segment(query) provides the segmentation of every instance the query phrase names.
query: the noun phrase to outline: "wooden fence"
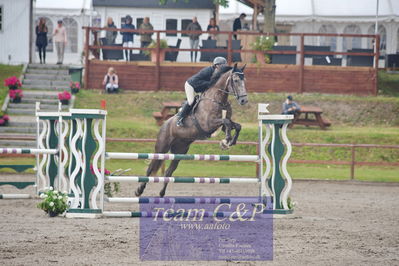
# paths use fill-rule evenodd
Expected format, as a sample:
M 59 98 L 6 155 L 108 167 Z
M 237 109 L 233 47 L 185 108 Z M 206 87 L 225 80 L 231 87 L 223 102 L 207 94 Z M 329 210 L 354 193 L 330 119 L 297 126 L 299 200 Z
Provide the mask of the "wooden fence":
M 379 53 L 379 35 L 333 34 L 291 33 L 278 34 L 267 34 L 273 36 L 293 36 L 300 39 L 299 49 L 294 51 L 290 50 L 265 50 L 260 53 L 273 54 L 299 55 L 299 61 L 297 65 L 255 64 L 248 62 L 246 70 L 247 86 L 248 92 L 280 92 L 301 93 L 305 92 L 347 94 L 366 95 L 377 95 L 377 76 Z M 161 34 L 172 33 L 186 34 L 190 31 L 168 31 L 162 30 L 146 31 L 88 27 L 84 27 L 85 31 L 85 55 L 96 53 L 101 49 L 114 50 L 148 50 L 156 52 L 156 62 L 128 62 L 93 59 L 89 59 L 89 56 L 85 56 L 85 69 L 84 80 L 85 88 L 96 89 L 103 89 L 102 80 L 109 66 L 115 67 L 120 79 L 120 87 L 127 90 L 153 91 L 162 90 L 183 91 L 184 81 L 209 63 L 189 63 L 161 62 L 160 53 L 173 51 L 182 52 L 194 51 L 201 52 L 220 52 L 220 49 L 204 49 L 160 48 Z M 359 52 L 305 51 L 305 37 L 320 37 L 365 38 L 372 39 L 375 45 L 375 52 L 369 53 Z M 152 32 L 156 35 L 157 48 L 126 48 L 119 46 L 103 46 L 97 43 L 91 43 L 90 32 L 104 31 L 133 32 L 137 33 Z M 354 56 L 373 56 L 374 67 L 311 66 L 305 66 L 305 55 Z M 222 31 L 218 33 L 228 35 L 228 43 L 226 50 L 228 63 L 232 63 L 234 53 L 249 53 L 256 54 L 260 51 L 249 49 L 232 50 L 233 32 Z M 240 35 L 266 36 L 266 34 L 242 31 Z

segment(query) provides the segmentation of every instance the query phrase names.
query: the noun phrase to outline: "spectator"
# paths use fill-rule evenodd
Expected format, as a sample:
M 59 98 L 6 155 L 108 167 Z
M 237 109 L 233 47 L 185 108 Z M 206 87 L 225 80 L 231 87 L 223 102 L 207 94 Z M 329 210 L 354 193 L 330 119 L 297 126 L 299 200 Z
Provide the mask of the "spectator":
M 233 31 L 235 32 L 242 29 L 242 25 L 244 24 L 244 20 L 246 16 L 246 14 L 245 13 L 241 13 L 239 17 L 234 20 L 233 27 Z M 237 35 L 235 34 L 234 34 L 234 39 L 238 40 L 237 39 Z
M 114 44 L 117 36 L 117 31 L 106 31 L 105 37 L 107 45 Z M 108 17 L 106 26 L 104 27 L 109 28 L 117 29 L 112 18 L 110 17 Z
M 215 18 L 211 18 L 209 24 L 207 28 L 207 31 L 214 32 L 216 33 L 210 33 L 208 37 L 208 40 L 217 40 L 217 36 L 216 32 L 219 31 L 220 31 L 220 29 L 218 25 L 216 25 L 216 21 Z
M 147 47 L 150 43 L 151 43 L 152 39 L 151 37 L 153 33 L 152 32 L 148 32 L 144 33 L 145 32 L 141 33 L 141 48 Z M 142 24 L 140 25 L 139 29 L 142 30 L 153 30 L 153 27 L 150 21 L 149 17 L 145 17 Z M 142 50 L 141 52 L 143 52 Z
M 46 21 L 45 18 L 40 18 L 39 23 L 36 27 L 36 45 L 38 49 L 40 61 L 40 64 L 44 63 L 45 65 L 46 61 L 46 47 L 48 43 L 47 32 L 48 34 L 48 29 L 46 25 Z
M 190 44 L 190 48 L 193 49 L 198 49 L 199 43 L 199 36 L 202 34 L 200 33 L 189 33 Z M 200 25 L 197 20 L 197 17 L 193 17 L 192 22 L 187 26 L 186 30 L 189 31 L 202 31 L 202 29 Z M 197 52 L 196 50 L 194 54 L 193 51 L 190 51 L 190 54 L 191 62 L 196 62 L 197 58 Z M 194 56 L 194 61 L 193 58 L 193 54 Z
M 112 67 L 111 66 L 108 70 L 108 72 L 105 76 L 103 82 L 103 86 L 105 86 L 105 91 L 108 93 L 114 93 L 118 92 L 118 87 L 119 89 L 118 82 L 118 77 L 114 68 Z
M 282 109 L 283 109 L 282 114 L 293 114 L 295 115 L 299 110 L 300 112 L 300 107 L 294 100 L 293 102 L 293 97 L 290 95 L 289 95 L 284 103 L 283 102 Z
M 134 37 L 133 35 L 137 33 L 131 32 L 122 32 L 123 37 L 122 41 L 123 43 L 123 47 L 125 47 L 132 48 L 133 46 Z M 134 30 L 135 28 L 135 27 L 132 23 L 132 17 L 129 15 L 127 15 L 125 19 L 125 23 L 122 27 L 122 29 L 127 29 Z M 130 58 L 131 50 L 125 50 L 125 57 L 126 61 L 130 61 Z
M 54 30 L 53 35 L 56 48 L 57 52 L 57 64 L 62 64 L 63 62 L 64 56 L 65 46 L 67 42 L 67 35 L 65 27 L 64 28 L 62 20 L 58 20 L 58 24 Z

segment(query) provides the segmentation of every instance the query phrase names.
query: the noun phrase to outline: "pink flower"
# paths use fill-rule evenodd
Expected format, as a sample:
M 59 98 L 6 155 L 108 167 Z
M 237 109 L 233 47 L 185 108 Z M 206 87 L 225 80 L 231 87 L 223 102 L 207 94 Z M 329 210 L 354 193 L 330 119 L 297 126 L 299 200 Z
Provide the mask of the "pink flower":
M 21 87 L 22 85 L 20 81 L 17 77 L 13 76 L 12 77 L 6 78 L 4 81 L 4 85 L 7 86 L 14 86 Z
M 3 115 L 2 119 L 6 120 L 4 121 L 9 121 L 9 116 L 7 115 Z
M 69 92 L 65 91 L 63 92 L 58 94 L 59 101 L 60 100 L 70 100 L 71 98 L 71 94 Z
M 18 90 L 9 90 L 9 97 L 12 99 L 18 98 L 22 98 L 23 96 L 22 90 L 20 89 L 16 89 Z
M 70 88 L 73 89 L 75 88 L 80 89 L 80 83 L 78 82 L 70 82 Z
M 0 125 L 1 125 L 5 124 L 6 120 L 4 119 L 0 119 Z
M 106 175 L 110 175 L 111 173 L 108 169 L 104 168 L 104 174 Z M 90 167 L 90 169 L 92 174 L 94 174 L 94 169 L 92 164 Z M 98 168 L 98 171 L 101 172 L 101 170 L 102 169 Z

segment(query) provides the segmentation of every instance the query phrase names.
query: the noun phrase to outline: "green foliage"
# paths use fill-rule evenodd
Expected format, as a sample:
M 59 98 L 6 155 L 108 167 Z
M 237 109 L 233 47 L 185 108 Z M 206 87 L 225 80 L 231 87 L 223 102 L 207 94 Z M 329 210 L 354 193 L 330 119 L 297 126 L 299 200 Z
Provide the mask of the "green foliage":
M 257 40 L 251 44 L 251 47 L 255 50 L 262 51 L 271 50 L 275 42 L 275 38 L 271 36 L 259 36 L 255 39 Z
M 271 36 L 259 36 L 255 39 L 257 40 L 251 44 L 252 49 L 259 51 L 264 51 L 271 50 L 275 42 L 275 38 Z M 266 54 L 264 54 L 264 62 L 269 63 L 270 63 L 270 55 Z
M 163 39 L 160 39 L 160 48 L 163 49 L 168 48 L 167 40 Z M 155 40 L 151 40 L 153 41 L 146 47 L 149 48 L 157 48 L 157 42 Z M 150 50 L 146 50 L 145 49 L 144 54 L 148 56 L 148 54 L 149 56 L 151 52 Z
M 68 207 L 67 201 L 68 197 L 67 193 L 63 193 L 53 189 L 51 186 L 47 191 L 43 192 L 40 196 L 43 200 L 39 204 L 38 202 L 37 207 L 43 210 L 47 213 L 52 212 L 56 214 L 61 214 L 65 212 Z
M 399 96 L 399 74 L 398 72 L 394 73 L 390 73 L 384 70 L 380 70 L 378 73 L 378 92 L 379 94 L 395 96 Z
M 120 190 L 120 183 L 118 182 L 114 182 L 112 183 L 105 183 L 104 186 L 104 192 L 107 197 L 113 197 L 114 193 L 118 193 Z

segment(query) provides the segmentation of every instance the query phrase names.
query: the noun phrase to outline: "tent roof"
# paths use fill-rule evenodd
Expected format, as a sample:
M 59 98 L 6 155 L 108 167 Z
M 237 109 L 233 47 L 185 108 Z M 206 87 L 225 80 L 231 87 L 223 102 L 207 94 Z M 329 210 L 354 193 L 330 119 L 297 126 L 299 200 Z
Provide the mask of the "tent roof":
M 97 6 L 120 7 L 125 7 L 148 8 L 166 8 L 187 9 L 191 9 L 195 8 L 204 9 L 214 9 L 215 6 L 212 0 L 205 0 L 197 1 L 193 0 L 189 1 L 181 0 L 178 1 L 168 0 L 165 5 L 161 5 L 159 0 L 144 0 L 146 1 L 140 0 L 93 0 L 93 6 Z
M 347 21 L 354 20 L 361 21 L 375 21 L 376 9 L 377 0 L 276 0 L 276 20 L 300 21 L 312 19 L 317 20 L 324 20 Z M 399 19 L 399 0 L 379 0 L 379 20 L 388 20 L 392 19 L 398 21 Z M 264 1 L 256 0 L 238 0 L 239 4 L 235 0 L 230 0 L 231 8 L 221 8 L 219 13 L 226 14 L 235 14 L 243 12 L 248 14 L 252 14 L 252 10 L 247 7 L 254 7 L 254 3 L 262 7 Z M 245 4 L 244 8 L 243 8 L 241 3 Z
M 91 0 L 56 0 L 58 1 L 50 0 L 36 0 L 36 8 L 43 9 L 71 9 L 75 10 L 90 9 L 91 7 Z

